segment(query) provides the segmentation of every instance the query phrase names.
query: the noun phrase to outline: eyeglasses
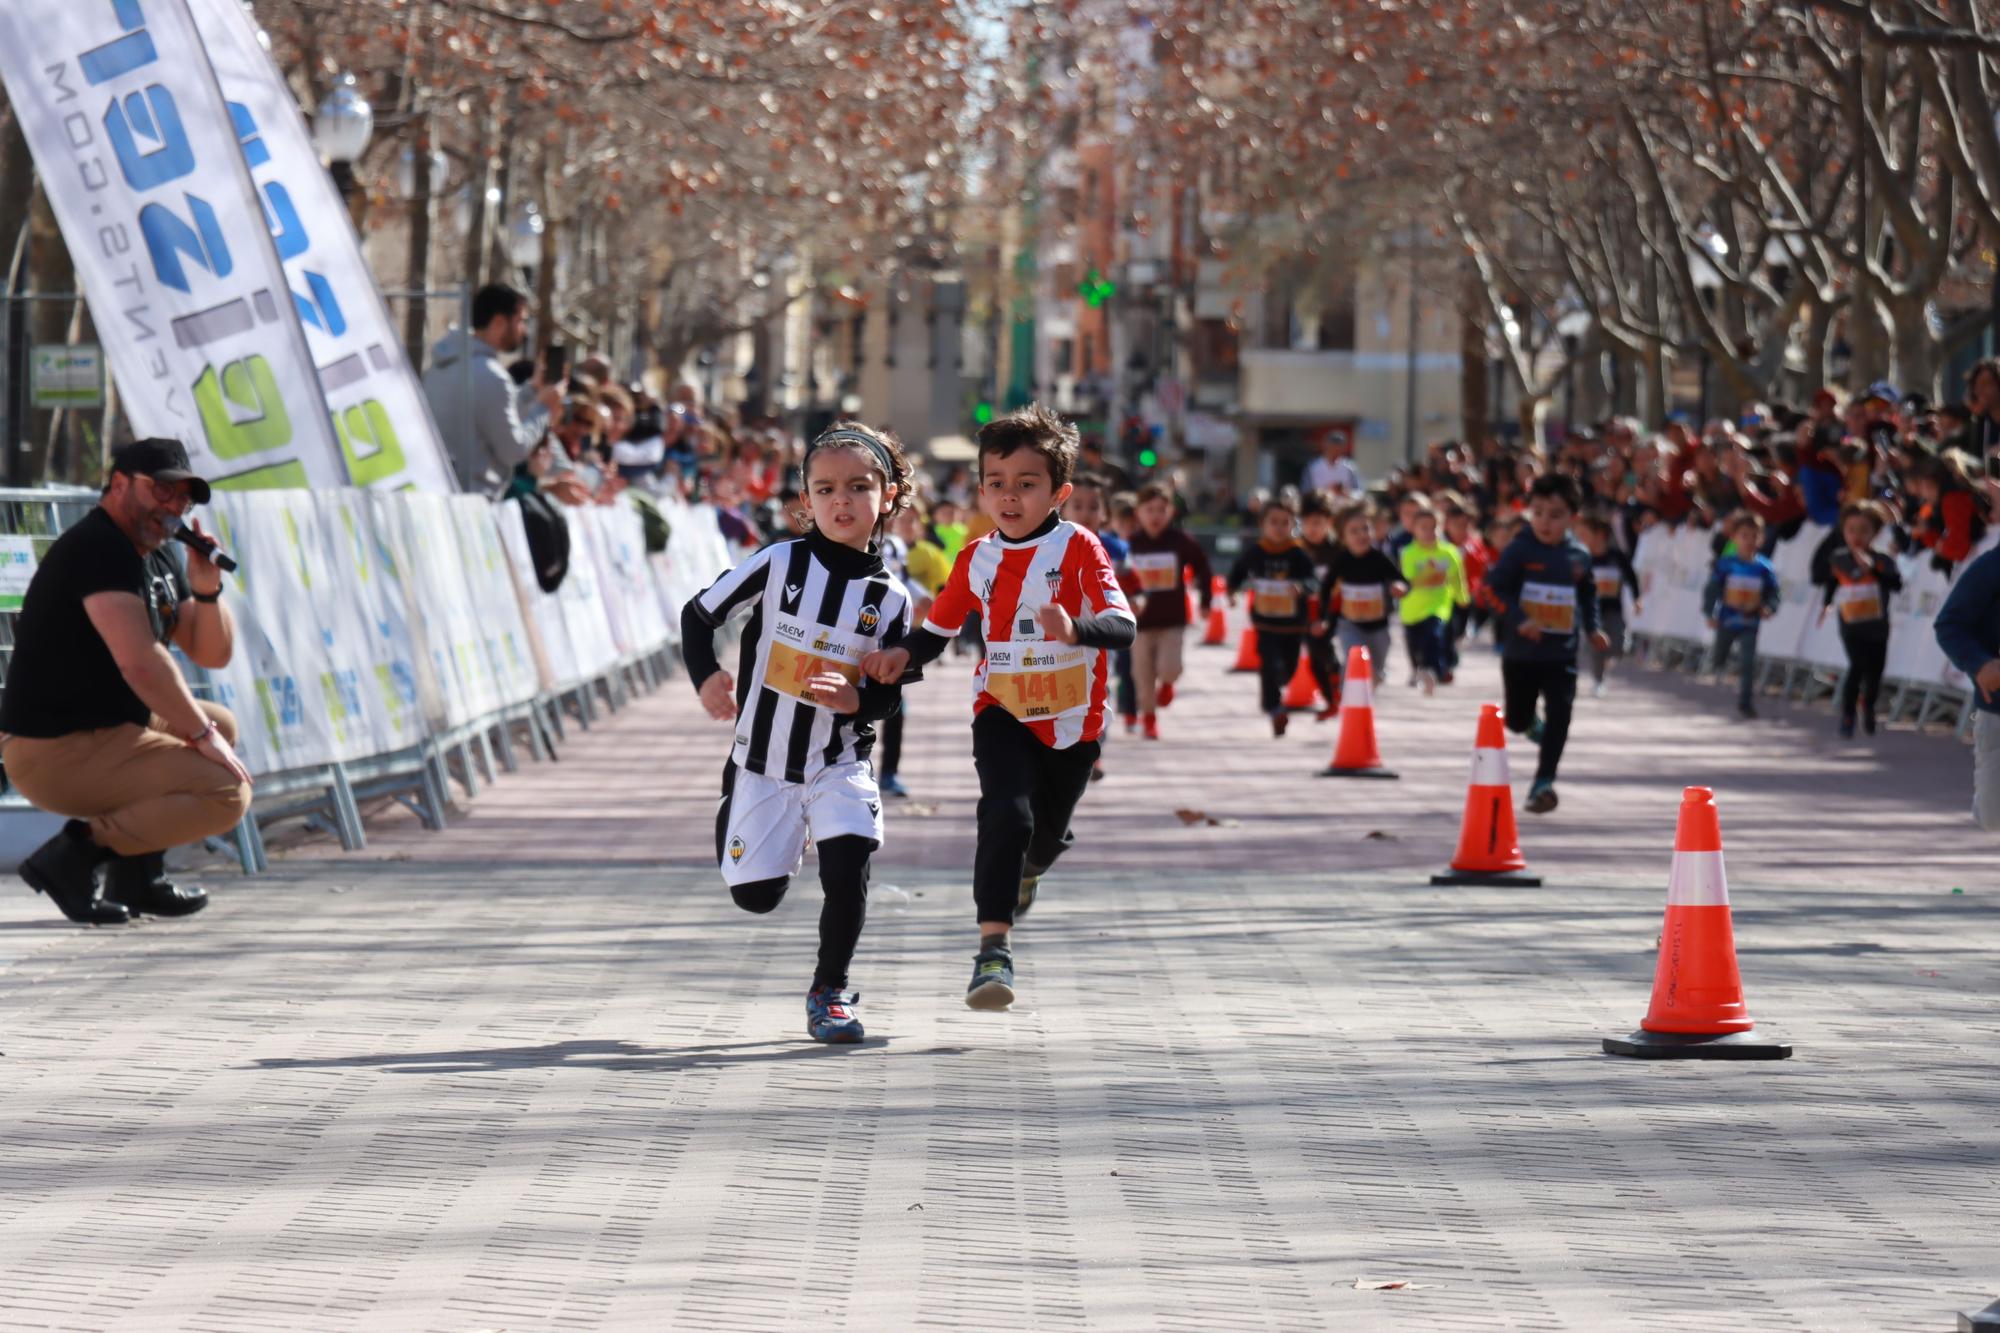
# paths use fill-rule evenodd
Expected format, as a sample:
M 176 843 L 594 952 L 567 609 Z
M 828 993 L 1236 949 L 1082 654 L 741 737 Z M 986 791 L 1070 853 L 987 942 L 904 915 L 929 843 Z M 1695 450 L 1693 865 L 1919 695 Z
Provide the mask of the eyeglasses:
M 149 475 L 146 479 L 152 491 L 155 503 L 162 508 L 176 514 L 184 514 L 191 508 L 194 502 L 191 491 L 179 488 L 179 483 L 162 483 Z

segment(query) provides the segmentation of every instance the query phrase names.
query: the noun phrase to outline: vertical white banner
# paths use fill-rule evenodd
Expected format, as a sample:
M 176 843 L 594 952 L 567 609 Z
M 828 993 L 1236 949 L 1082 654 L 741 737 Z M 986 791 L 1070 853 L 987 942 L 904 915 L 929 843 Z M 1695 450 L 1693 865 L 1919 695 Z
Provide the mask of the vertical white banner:
M 238 0 L 187 0 L 224 96 L 289 282 L 291 296 L 313 355 L 350 484 L 364 489 L 457 490 L 426 401 L 362 251 L 343 201 L 317 155 L 298 104 L 258 40 L 255 25 Z
M 347 478 L 290 288 L 230 116 L 185 0 L 6 0 L 0 7 L 0 74 L 32 151 L 115 374 L 124 408 L 138 434 L 182 439 L 201 472 L 222 487 L 339 486 Z

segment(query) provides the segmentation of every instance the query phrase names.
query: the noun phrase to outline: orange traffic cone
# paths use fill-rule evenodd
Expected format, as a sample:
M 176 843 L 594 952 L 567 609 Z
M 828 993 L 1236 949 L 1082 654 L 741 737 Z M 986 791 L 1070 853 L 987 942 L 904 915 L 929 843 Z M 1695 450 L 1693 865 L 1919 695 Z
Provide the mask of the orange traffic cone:
M 1214 576 L 1211 589 L 1211 605 L 1202 642 L 1204 646 L 1226 645 L 1227 637 L 1227 616 L 1225 606 L 1227 595 L 1226 580 L 1221 576 Z
M 1523 873 L 1527 864 L 1518 842 L 1500 706 L 1488 703 L 1481 707 L 1459 848 L 1447 872 L 1431 876 L 1432 885 L 1488 885 L 1541 886 L 1541 878 Z
M 1242 631 L 1237 658 L 1231 669 L 1232 673 L 1253 672 L 1261 670 L 1261 660 L 1254 628 L 1247 625 Z
M 1608 1053 L 1647 1058 L 1781 1059 L 1791 1056 L 1792 1046 L 1752 1036 L 1753 1025 L 1743 999 L 1727 893 L 1717 809 L 1710 788 L 1689 787 L 1684 790 L 1651 1003 L 1640 1029 L 1626 1038 L 1604 1038 L 1603 1049 Z
M 1318 698 L 1317 684 L 1311 670 L 1309 655 L 1302 651 L 1299 654 L 1297 667 L 1285 690 L 1281 705 L 1288 710 L 1312 710 Z
M 1183 573 L 1183 580 L 1186 616 L 1186 623 L 1190 625 L 1197 623 L 1199 615 L 1197 598 L 1192 586 L 1194 575 L 1192 568 L 1186 568 Z
M 1343 680 L 1340 716 L 1340 731 L 1331 764 L 1321 775 L 1330 777 L 1395 779 L 1400 775 L 1382 765 L 1376 740 L 1373 716 L 1373 671 L 1371 657 L 1365 646 L 1357 644 L 1350 651 Z

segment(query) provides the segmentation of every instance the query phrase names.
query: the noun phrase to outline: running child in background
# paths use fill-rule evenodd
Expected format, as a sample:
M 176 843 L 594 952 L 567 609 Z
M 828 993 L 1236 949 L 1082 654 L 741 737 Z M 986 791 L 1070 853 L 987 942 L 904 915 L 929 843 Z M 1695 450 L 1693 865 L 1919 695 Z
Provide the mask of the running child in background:
M 1733 649 L 1741 652 L 1738 712 L 1744 719 L 1758 716 L 1753 701 L 1758 634 L 1763 621 L 1776 613 L 1781 593 L 1773 565 L 1759 553 L 1763 532 L 1763 522 L 1753 514 L 1739 513 L 1729 520 L 1727 531 L 1730 542 L 1715 563 L 1704 591 L 1703 610 L 1709 627 L 1716 631 L 1709 667 L 1719 678 Z
M 1094 534 L 1061 518 L 1079 448 L 1076 430 L 1037 404 L 989 422 L 978 435 L 982 505 L 997 529 L 966 547 L 926 621 L 905 644 L 868 654 L 861 663 L 869 678 L 889 685 L 941 655 L 957 625 L 975 614 L 984 626 L 986 649 L 975 674 L 973 757 L 981 789 L 973 877 L 980 942 L 965 1002 L 976 1009 L 1006 1009 L 1016 997 L 1011 927 L 1036 901 L 1040 879 L 1074 840 L 1069 826 L 1101 748 L 1108 683 L 1107 650 L 1131 645 L 1135 622 L 1105 550 Z
M 1458 551 L 1464 575 L 1465 600 L 1454 605 L 1447 624 L 1444 665 L 1447 675 L 1455 675 L 1459 667 L 1462 644 L 1471 626 L 1471 613 L 1483 587 L 1484 577 L 1494 558 L 1494 552 L 1480 536 L 1477 525 L 1477 511 L 1472 502 L 1454 493 L 1447 493 L 1443 502 L 1443 539 Z
M 1130 542 L 1139 530 L 1136 494 L 1121 490 L 1110 497 L 1111 525 L 1108 536 L 1116 537 L 1118 545 L 1115 549 L 1107 543 L 1107 554 L 1113 555 L 1115 569 L 1128 596 L 1133 594 L 1135 587 L 1130 568 Z M 1112 664 L 1116 679 L 1116 709 L 1123 721 L 1126 735 L 1136 734 L 1139 724 L 1138 695 L 1131 648 L 1125 648 L 1112 653 Z
M 766 545 L 686 604 L 682 619 L 683 651 L 691 680 L 711 717 L 737 722 L 716 819 L 716 855 L 737 905 L 759 915 L 776 909 L 800 867 L 809 836 L 816 849 L 823 892 L 818 960 L 806 1001 L 807 1031 L 815 1041 L 853 1044 L 865 1036 L 847 973 L 864 924 L 870 859 L 884 839 L 881 796 L 869 762 L 877 723 L 892 714 L 902 699 L 898 683 L 863 680 L 863 657 L 909 633 L 911 618 L 908 590 L 884 567 L 876 545 L 884 521 L 905 504 L 913 472 L 893 434 L 842 422 L 809 445 L 803 467 L 811 526 L 805 536 Z M 734 609 L 752 607 L 741 645 L 738 679 L 720 668 L 712 638 Z
M 886 571 L 903 582 L 912 602 L 911 623 L 921 622 L 951 566 L 931 532 L 921 501 L 914 500 L 891 518 L 879 549 Z M 903 800 L 910 794 L 899 778 L 906 713 L 900 701 L 894 712 L 882 721 L 876 765 L 878 785 L 885 796 Z
M 1446 664 L 1445 645 L 1447 630 L 1454 608 L 1469 601 L 1462 562 L 1456 548 L 1439 540 L 1438 515 L 1427 497 L 1417 496 L 1410 499 L 1412 540 L 1400 551 L 1400 570 L 1409 588 L 1400 601 L 1399 610 L 1416 684 L 1429 696 L 1439 682 L 1450 683 L 1452 676 Z
M 1391 557 L 1400 560 L 1401 553 L 1416 537 L 1416 515 L 1422 507 L 1429 506 L 1428 497 L 1416 492 L 1403 495 L 1396 505 L 1396 524 L 1378 539 Z
M 1875 501 L 1850 502 L 1842 510 L 1840 528 L 1843 544 L 1830 558 L 1831 582 L 1827 584 L 1818 619 L 1823 623 L 1830 607 L 1839 615 L 1839 633 L 1850 664 L 1841 688 L 1839 734 L 1846 739 L 1855 735 L 1857 700 L 1864 729 L 1870 736 L 1877 730 L 1877 705 L 1887 657 L 1890 623 L 1888 613 L 1889 597 L 1903 588 L 1900 573 L 1892 558 L 1871 548 L 1886 523 L 1886 514 Z
M 1625 655 L 1628 638 L 1624 606 L 1625 591 L 1630 590 L 1635 614 L 1642 609 L 1640 584 L 1630 557 L 1615 543 L 1611 522 L 1601 515 L 1589 514 L 1576 520 L 1577 535 L 1591 556 L 1593 583 L 1599 610 L 1600 627 L 1608 642 L 1606 648 L 1590 647 L 1593 681 L 1593 697 L 1602 697 L 1606 690 L 1608 666 L 1612 660 Z
M 1600 627 L 1589 553 L 1569 534 L 1579 501 L 1575 483 L 1562 475 L 1543 475 L 1529 489 L 1526 527 L 1510 542 L 1487 577 L 1487 587 L 1501 611 L 1505 716 L 1508 729 L 1538 742 L 1540 754 L 1524 808 L 1536 814 L 1552 812 L 1558 805 L 1555 784 L 1572 717 L 1577 681 L 1577 659 L 1580 636 L 1601 648 L 1607 643 Z M 1536 716 L 1538 701 L 1546 718 Z
M 1334 647 L 1334 614 L 1323 600 L 1329 569 L 1341 550 L 1334 525 L 1335 504 L 1327 491 L 1310 491 L 1302 498 L 1300 514 L 1301 547 L 1313 567 L 1313 596 L 1308 607 L 1309 621 L 1305 644 L 1309 667 L 1327 706 L 1316 716 L 1321 722 L 1338 714 L 1341 666 Z
M 1109 481 L 1103 475 L 1083 472 L 1075 477 L 1069 499 L 1062 507 L 1063 518 L 1097 536 L 1111 562 L 1115 576 L 1123 577 L 1130 550 L 1124 539 L 1109 529 Z M 1102 780 L 1106 770 L 1101 754 L 1092 769 L 1091 781 Z M 1117 687 L 1121 694 L 1132 689 L 1128 680 L 1120 679 Z M 1115 659 L 1113 669 L 1115 674 L 1118 670 Z M 1129 659 L 1130 653 L 1120 653 Z
M 1296 670 L 1308 623 L 1308 600 L 1315 590 L 1312 562 L 1294 536 L 1294 494 L 1286 489 L 1266 504 L 1260 517 L 1260 540 L 1239 554 L 1226 580 L 1232 606 L 1246 585 L 1251 593 L 1250 613 L 1259 655 L 1260 706 L 1270 721 L 1273 737 L 1284 736 L 1290 716 L 1283 702 L 1284 692 Z
M 1183 643 L 1189 621 L 1184 581 L 1191 570 L 1199 592 L 1200 611 L 1205 615 L 1212 605 L 1212 569 L 1200 545 L 1177 524 L 1173 495 L 1164 485 L 1151 481 L 1138 490 L 1136 507 L 1139 529 L 1130 540 L 1128 588 L 1135 589 L 1138 636 L 1133 648 L 1134 673 L 1143 737 L 1158 740 L 1157 710 L 1171 704 L 1183 666 Z
M 1374 543 L 1370 510 L 1364 502 L 1343 508 L 1334 520 L 1341 547 L 1330 562 L 1321 589 L 1322 614 L 1333 619 L 1343 661 L 1357 645 L 1368 649 L 1376 686 L 1386 679 L 1390 640 L 1390 615 L 1394 600 L 1409 591 L 1396 562 Z

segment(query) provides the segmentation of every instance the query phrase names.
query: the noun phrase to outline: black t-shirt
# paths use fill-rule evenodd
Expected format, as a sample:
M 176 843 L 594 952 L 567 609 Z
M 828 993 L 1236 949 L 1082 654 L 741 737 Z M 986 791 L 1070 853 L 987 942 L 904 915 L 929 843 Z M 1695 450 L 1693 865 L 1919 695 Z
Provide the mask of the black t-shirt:
M 165 644 L 171 637 L 190 589 L 177 562 L 163 550 L 143 557 L 102 508 L 95 508 L 54 542 L 41 560 L 23 600 L 15 628 L 15 646 L 0 703 L 0 731 L 28 737 L 50 738 L 129 723 L 146 726 L 151 712 L 126 683 L 108 647 L 82 605 L 86 597 L 102 592 L 130 592 L 145 603 L 156 639 Z

